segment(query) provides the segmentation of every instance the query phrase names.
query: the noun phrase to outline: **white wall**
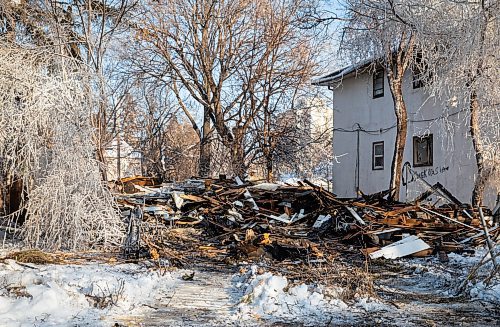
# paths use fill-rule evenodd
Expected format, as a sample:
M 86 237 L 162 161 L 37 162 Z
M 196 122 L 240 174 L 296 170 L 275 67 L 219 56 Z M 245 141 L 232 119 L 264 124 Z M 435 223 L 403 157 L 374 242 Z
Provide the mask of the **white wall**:
M 333 166 L 334 192 L 341 197 L 352 197 L 356 195 L 356 158 L 359 150 L 359 189 L 367 194 L 373 193 L 388 189 L 390 178 L 390 168 L 392 160 L 396 130 L 393 126 L 396 122 L 393 107 L 393 102 L 387 80 L 384 78 L 384 97 L 372 99 L 372 76 L 367 73 L 347 78 L 334 90 L 333 105 L 335 119 L 333 148 L 338 162 Z M 405 78 L 405 87 L 403 91 L 407 106 L 409 121 L 406 147 L 403 162 L 410 162 L 413 170 L 421 175 L 430 184 L 441 183 L 462 202 L 470 203 L 475 175 L 477 171 L 472 143 L 468 133 L 467 111 L 447 106 L 431 99 L 420 89 L 413 89 L 410 72 Z M 413 167 L 413 136 L 427 133 L 433 134 L 433 165 L 426 167 Z M 412 200 L 427 188 L 421 180 L 409 178 L 411 182 L 401 188 L 401 200 Z M 372 170 L 372 142 L 384 141 L 384 170 Z M 497 194 L 490 192 L 486 197 L 486 205 L 493 206 Z M 443 110 L 447 110 L 451 114 L 460 112 L 445 119 L 435 119 L 443 115 Z M 364 131 L 359 131 L 359 149 L 357 145 L 358 123 Z
M 306 125 L 302 127 L 310 130 L 311 137 L 317 137 L 322 135 L 331 136 L 327 139 L 331 140 L 332 138 L 331 130 L 333 126 L 333 113 L 331 108 L 323 98 L 316 97 L 314 98 L 303 98 L 298 106 L 301 109 L 295 109 L 294 113 L 300 119 L 304 119 L 299 123 Z
M 119 144 L 115 138 L 106 149 L 105 154 L 107 177 L 109 181 L 121 178 L 141 175 L 141 154 L 137 152 L 126 142 L 121 139 Z M 120 146 L 120 174 L 118 174 L 118 143 Z

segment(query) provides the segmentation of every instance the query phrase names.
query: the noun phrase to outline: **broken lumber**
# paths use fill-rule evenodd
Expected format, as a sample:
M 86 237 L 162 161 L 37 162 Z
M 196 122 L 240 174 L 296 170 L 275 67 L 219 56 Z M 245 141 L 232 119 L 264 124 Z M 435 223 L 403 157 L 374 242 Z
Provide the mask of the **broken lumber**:
M 430 249 L 429 245 L 416 236 L 412 235 L 402 239 L 402 240 L 389 245 L 384 247 L 377 251 L 370 253 L 369 256 L 371 259 L 375 259 L 383 257 L 387 259 L 394 259 L 417 253 L 424 250 Z

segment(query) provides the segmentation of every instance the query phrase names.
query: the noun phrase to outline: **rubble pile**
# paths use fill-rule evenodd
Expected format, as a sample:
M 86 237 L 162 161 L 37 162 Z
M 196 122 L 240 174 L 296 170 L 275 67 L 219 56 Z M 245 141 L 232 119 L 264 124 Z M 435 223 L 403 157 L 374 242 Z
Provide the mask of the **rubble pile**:
M 381 258 L 392 259 L 409 255 L 420 256 L 435 254 L 446 257 L 446 253 L 468 251 L 470 246 L 485 241 L 486 235 L 495 240 L 499 235 L 499 229 L 493 226 L 492 212 L 485 209 L 480 212 L 458 202 L 439 185 L 434 188 L 435 193 L 449 201 L 439 207 L 425 204 L 425 200 L 432 192 L 424 195 L 411 204 L 397 203 L 386 200 L 388 192 L 362 196 L 356 199 L 342 199 L 306 180 L 295 185 L 263 183 L 257 184 L 235 180 L 220 179 L 188 180 L 180 184 L 168 183 L 157 186 L 144 186 L 143 179 L 139 178 L 137 184 L 130 177 L 126 182 L 129 193 L 132 184 L 136 193 L 116 195 L 122 214 L 129 224 L 129 233 L 125 248 L 127 256 L 138 257 L 145 255 L 158 259 L 165 258 L 175 264 L 184 265 L 197 261 L 223 265 L 241 261 L 264 260 L 272 261 L 274 269 L 283 269 L 290 273 L 304 274 L 303 267 L 319 266 L 328 269 L 325 264 L 338 260 L 350 260 L 361 252 L 373 259 Z M 482 211 L 485 224 L 480 223 Z M 291 269 L 292 266 L 303 268 Z

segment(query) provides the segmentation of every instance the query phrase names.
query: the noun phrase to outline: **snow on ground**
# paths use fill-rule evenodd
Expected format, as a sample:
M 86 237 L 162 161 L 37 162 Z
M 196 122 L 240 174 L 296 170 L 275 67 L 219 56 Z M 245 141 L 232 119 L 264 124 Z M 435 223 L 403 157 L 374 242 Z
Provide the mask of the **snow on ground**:
M 478 274 L 478 278 L 467 283 L 467 288 L 468 294 L 471 298 L 483 300 L 500 304 L 500 277 L 498 274 L 494 275 L 490 282 L 488 284 L 482 281 L 485 277 L 489 277 L 493 269 L 493 264 L 490 260 L 490 262 L 481 267 Z M 490 254 L 483 248 L 475 252 L 475 255 L 468 257 L 461 256 L 453 253 L 449 255 L 451 264 L 462 268 L 463 275 L 468 274 L 472 267 L 478 264 L 486 254 L 485 261 L 491 258 Z M 500 251 L 500 246 L 498 246 L 494 249 L 496 254 Z M 497 265 L 499 263 L 500 258 L 496 258 Z
M 109 321 L 105 324 L 102 319 L 108 319 L 115 315 L 144 313 L 151 309 L 147 305 L 153 303 L 163 290 L 174 287 L 176 280 L 169 274 L 162 276 L 157 272 L 150 271 L 143 266 L 128 264 L 111 265 L 107 264 L 69 265 L 46 265 L 20 264 L 12 260 L 6 260 L 0 266 L 0 320 L 4 326 L 63 326 L 88 325 L 93 326 L 110 325 Z
M 322 287 L 302 284 L 291 287 L 286 277 L 267 273 L 258 274 L 256 266 L 251 267 L 248 273 L 233 275 L 197 272 L 193 281 L 184 281 L 181 277 L 186 271 L 179 270 L 161 275 L 143 265 L 129 264 L 45 265 L 24 264 L 8 259 L 0 265 L 0 326 L 109 326 L 116 322 L 125 323 L 133 321 L 148 326 L 160 326 L 167 322 L 171 326 L 209 326 L 216 320 L 219 325 L 249 326 L 256 323 L 265 325 L 269 322 L 307 322 L 313 325 L 333 319 L 337 321 L 348 321 L 350 312 L 380 311 L 389 309 L 386 305 L 371 299 L 364 298 L 354 303 L 348 304 L 337 298 L 343 290 L 331 288 L 326 292 Z
M 389 311 L 394 309 L 373 298 L 361 297 L 349 304 L 340 299 L 343 290 L 339 287 L 330 287 L 326 289 L 319 285 L 310 285 L 302 284 L 291 286 L 287 278 L 283 276 L 275 275 L 269 272 L 259 273 L 257 266 L 253 266 L 246 274 L 234 276 L 233 281 L 234 286 L 243 290 L 243 296 L 238 306 L 242 319 L 249 319 L 257 317 L 270 320 L 294 322 L 302 322 L 307 321 L 312 324 L 331 321 L 332 319 L 339 320 L 348 320 L 349 313 L 377 311 Z
M 312 324 L 334 321 L 344 323 L 358 321 L 361 316 L 383 319 L 386 324 L 398 324 L 411 316 L 417 322 L 428 317 L 418 317 L 419 312 L 407 312 L 404 304 L 394 305 L 394 300 L 386 301 L 382 298 L 373 299 L 359 294 L 353 301 L 346 302 L 342 300 L 342 289 L 338 287 L 326 287 L 318 285 L 307 285 L 303 284 L 292 286 L 285 277 L 265 272 L 258 272 L 257 266 L 252 266 L 248 273 L 233 277 L 233 285 L 241 290 L 243 295 L 238 306 L 242 319 L 249 319 L 257 317 L 272 321 L 285 321 L 294 323 L 307 321 Z M 443 263 L 435 256 L 424 258 L 406 258 L 389 262 L 404 267 L 410 271 L 410 276 L 403 274 L 384 281 L 384 289 L 407 295 L 417 305 L 424 305 L 438 312 L 449 310 L 450 305 L 439 303 L 440 299 L 448 303 L 455 303 L 462 308 L 477 309 L 472 303 L 481 299 L 484 303 L 500 305 L 500 280 L 497 274 L 487 286 L 483 281 L 492 271 L 492 264 L 486 264 L 479 271 L 477 278 L 467 283 L 464 293 L 459 294 L 458 289 L 471 270 L 488 252 L 481 247 L 472 255 L 449 254 L 449 262 Z M 428 298 L 432 302 L 425 302 L 423 298 Z M 433 298 L 437 303 L 432 303 Z
M 444 263 L 440 262 L 438 258 L 434 256 L 418 259 L 403 259 L 398 261 L 399 264 L 409 267 L 413 270 L 413 275 L 420 277 L 421 281 L 420 285 L 423 287 L 431 286 L 431 289 L 442 296 L 455 296 L 466 279 L 471 270 L 486 256 L 486 260 L 490 258 L 488 251 L 482 247 L 477 249 L 473 255 L 463 255 L 452 253 L 448 254 L 449 262 Z M 493 265 L 491 261 L 479 268 L 477 277 L 465 283 L 465 293 L 470 299 L 483 300 L 500 304 L 500 277 L 497 273 L 488 284 L 483 281 L 493 272 Z M 500 250 L 500 246 L 495 247 L 495 254 Z
M 348 325 L 366 321 L 391 325 L 419 325 L 426 320 L 445 321 L 451 314 L 461 319 L 464 312 L 474 312 L 470 319 L 481 326 L 497 316 L 489 311 L 478 313 L 483 308 L 476 303 L 500 304 L 500 283 L 497 275 L 488 286 L 482 282 L 491 271 L 491 263 L 480 270 L 479 278 L 465 288 L 468 299 L 455 296 L 457 288 L 471 269 L 486 254 L 485 250 L 481 249 L 471 256 L 449 254 L 449 262 L 442 263 L 435 257 L 393 260 L 388 262 L 402 267 L 402 271 L 394 273 L 382 263 L 381 270 L 385 275 L 378 287 L 383 293 L 393 295 L 376 299 L 359 294 L 351 301 L 342 301 L 343 288 L 317 285 L 294 284 L 285 277 L 267 272 L 256 266 L 251 266 L 245 273 L 233 275 L 222 272 L 197 271 L 193 280 L 182 280 L 183 270 L 172 271 L 161 275 L 157 270 L 150 270 L 146 264 L 124 264 L 94 263 L 83 265 L 45 265 L 23 264 L 8 259 L 0 264 L 0 326 L 109 326 L 117 322 L 136 322 L 145 326 L 179 326 L 210 326 L 214 325 L 229 326 L 272 325 L 276 323 L 311 325 Z

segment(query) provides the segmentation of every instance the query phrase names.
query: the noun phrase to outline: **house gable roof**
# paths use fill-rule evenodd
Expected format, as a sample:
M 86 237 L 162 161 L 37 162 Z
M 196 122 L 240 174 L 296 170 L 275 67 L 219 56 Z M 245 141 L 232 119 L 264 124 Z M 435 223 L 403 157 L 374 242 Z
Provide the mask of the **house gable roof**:
M 342 81 L 345 78 L 350 77 L 353 75 L 357 75 L 366 72 L 370 67 L 370 66 L 376 62 L 376 60 L 370 59 L 366 59 L 356 64 L 347 66 L 312 81 L 312 85 L 321 86 L 329 86 Z

